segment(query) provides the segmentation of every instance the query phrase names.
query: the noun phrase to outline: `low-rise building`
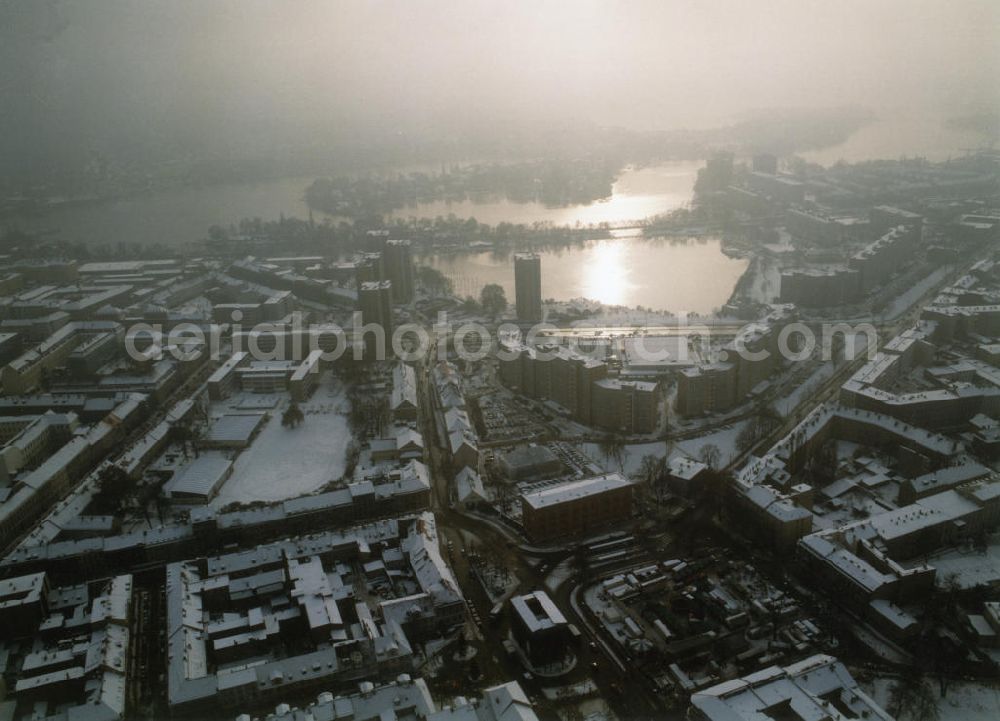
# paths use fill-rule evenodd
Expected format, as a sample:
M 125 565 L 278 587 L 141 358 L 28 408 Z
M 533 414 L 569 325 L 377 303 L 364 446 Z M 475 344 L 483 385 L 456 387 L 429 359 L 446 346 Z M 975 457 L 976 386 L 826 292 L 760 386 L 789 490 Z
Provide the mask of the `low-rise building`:
M 48 613 L 49 584 L 45 571 L 0 581 L 0 637 L 7 639 L 22 633 L 31 633 Z
M 533 444 L 527 444 L 518 446 L 502 454 L 499 461 L 499 465 L 507 478 L 513 481 L 518 481 L 556 477 L 562 473 L 564 469 L 562 462 L 556 454 L 545 445 Z
M 144 397 L 136 395 L 127 398 L 119 404 L 103 419 L 82 434 L 74 435 L 30 472 L 18 475 L 0 499 L 0 547 L 12 540 L 31 525 L 57 499 L 61 497 L 95 465 L 140 422 Z
M 273 713 L 267 714 L 266 721 L 303 721 L 307 719 L 322 719 L 330 721 L 386 721 L 416 719 L 431 721 L 537 721 L 537 716 L 527 696 L 515 681 L 484 689 L 481 698 L 459 697 L 441 708 L 437 707 L 423 679 L 411 679 L 408 674 L 400 674 L 396 680 L 382 686 L 365 680 L 358 684 L 358 691 L 349 694 L 335 695 L 329 692 L 320 693 L 314 702 L 302 709 L 292 707 L 287 703 L 277 704 Z M 236 721 L 259 721 L 248 713 L 236 716 Z
M 191 507 L 189 522 L 151 530 L 141 529 L 105 536 L 92 534 L 86 538 L 53 538 L 46 534 L 32 534 L 0 563 L 6 572 L 25 573 L 36 570 L 50 569 L 64 575 L 78 575 L 81 571 L 96 575 L 121 567 L 153 560 L 174 561 L 194 552 L 216 549 L 231 544 L 245 545 L 259 543 L 264 539 L 341 527 L 369 519 L 419 512 L 430 504 L 430 477 L 427 468 L 418 461 L 411 461 L 403 467 L 378 474 L 376 478 L 348 484 L 335 490 L 289 499 L 278 503 L 223 512 L 205 505 Z M 45 529 L 51 529 L 53 524 L 45 524 Z
M 3 618 L 0 635 L 32 640 L 7 646 L 4 651 L 5 675 L 11 682 L 11 695 L 2 705 L 5 718 L 30 718 L 42 721 L 64 721 L 68 719 L 111 721 L 124 718 L 131 709 L 130 686 L 133 682 L 135 650 L 133 637 L 133 583 L 131 575 L 118 575 L 106 581 L 75 586 L 50 587 L 43 573 L 33 577 L 0 581 L 0 594 L 12 586 L 24 585 L 29 594 L 22 599 L 23 608 L 31 607 L 31 614 Z
M 401 362 L 393 367 L 392 386 L 390 401 L 390 410 L 395 421 L 413 421 L 417 419 L 418 402 L 416 374 L 414 368 Z
M 763 484 L 747 485 L 738 482 L 732 485 L 730 495 L 735 515 L 743 521 L 741 529 L 780 553 L 791 553 L 795 548 L 796 542 L 812 530 L 812 514 L 810 510 L 797 504 L 789 495 Z
M 722 683 L 692 694 L 689 716 L 693 721 L 755 721 L 762 718 L 781 719 L 823 719 L 829 721 L 847 721 L 851 719 L 865 718 L 880 721 L 892 721 L 892 717 L 862 690 L 843 664 L 831 656 L 816 655 L 784 668 L 772 666 L 745 677 Z
M 458 504 L 464 508 L 475 508 L 487 505 L 490 499 L 480 475 L 470 468 L 464 467 L 455 477 L 455 497 Z
M 375 523 L 345 532 L 320 533 L 236 552 L 171 564 L 166 573 L 167 702 L 173 712 L 207 714 L 214 709 L 253 706 L 286 697 L 325 690 L 365 679 L 393 678 L 414 668 L 413 643 L 453 629 L 464 621 L 464 600 L 455 579 L 440 554 L 433 515 L 427 513 L 417 517 Z M 293 651 L 284 640 L 290 633 L 300 639 Z M 355 597 L 355 587 L 371 588 L 371 592 Z
M 571 638 L 568 621 L 545 591 L 540 590 L 526 595 L 515 596 L 510 599 L 510 614 L 512 634 L 531 663 L 536 666 L 544 666 L 562 662 L 566 655 Z
M 821 268 L 801 268 L 782 270 L 780 278 L 780 302 L 790 303 L 803 307 L 824 307 L 857 303 L 861 298 L 861 283 L 859 270 L 841 266 Z
M 979 360 L 967 359 L 947 365 L 923 369 L 921 375 L 925 383 L 920 387 L 906 388 L 902 381 L 919 367 L 928 365 L 934 360 L 936 348 L 932 341 L 936 334 L 938 323 L 925 321 L 889 342 L 876 357 L 864 365 L 841 387 L 840 400 L 844 405 L 885 414 L 928 429 L 954 428 L 964 424 L 976 415 L 1000 412 L 1000 374 L 994 366 Z
M 251 359 L 250 354 L 242 350 L 233 354 L 216 369 L 209 378 L 207 384 L 209 396 L 212 400 L 222 400 L 229 397 L 234 390 L 238 388 L 237 368 L 249 363 Z
M 223 455 L 203 453 L 174 475 L 163 487 L 163 494 L 174 503 L 193 504 L 205 504 L 212 500 L 232 473 L 233 462 Z

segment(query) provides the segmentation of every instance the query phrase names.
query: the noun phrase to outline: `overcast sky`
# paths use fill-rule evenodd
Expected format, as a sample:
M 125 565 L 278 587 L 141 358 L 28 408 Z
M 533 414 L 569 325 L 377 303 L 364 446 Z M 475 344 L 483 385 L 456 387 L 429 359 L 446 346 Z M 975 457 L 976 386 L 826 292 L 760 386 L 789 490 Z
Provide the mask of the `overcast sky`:
M 321 2 L 317 0 L 91 0 L 63 3 L 40 0 L 0 0 L 0 150 L 10 158 L 45 148 L 52 154 L 77 148 L 138 147 L 194 150 L 226 143 L 282 143 L 363 129 L 415 133 L 572 119 L 637 128 L 699 127 L 720 124 L 754 108 L 862 105 L 881 113 L 912 112 L 954 115 L 1000 107 L 1000 2 L 993 0 L 648 0 L 627 2 L 507 0 Z

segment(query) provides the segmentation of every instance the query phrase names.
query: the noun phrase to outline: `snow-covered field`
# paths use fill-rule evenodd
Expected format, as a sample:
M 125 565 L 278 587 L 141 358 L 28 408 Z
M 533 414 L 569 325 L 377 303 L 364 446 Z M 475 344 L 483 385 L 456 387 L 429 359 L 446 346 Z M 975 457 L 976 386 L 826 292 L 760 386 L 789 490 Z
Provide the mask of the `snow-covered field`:
M 629 477 L 636 475 L 639 471 L 642 458 L 647 455 L 653 455 L 661 458 L 665 452 L 666 446 L 662 441 L 624 445 L 621 468 L 616 460 L 606 458 L 602 453 L 598 444 L 592 443 L 585 443 L 582 447 L 584 452 L 598 464 L 604 467 L 609 471 L 619 471 Z
M 954 574 L 958 583 L 965 589 L 980 584 L 988 584 L 1000 579 L 1000 535 L 995 535 L 991 538 L 985 554 L 971 549 L 951 549 L 930 557 L 927 562 L 937 569 L 937 579 L 944 579 Z M 914 560 L 913 564 L 918 565 L 926 559 L 922 558 Z
M 681 441 L 677 444 L 677 448 L 692 458 L 698 459 L 701 449 L 708 444 L 713 444 L 719 449 L 722 465 L 728 464 L 737 453 L 736 440 L 740 432 L 749 421 L 743 420 L 731 424 L 723 428 L 693 439 Z
M 582 444 L 583 451 L 598 464 L 610 471 L 620 471 L 628 477 L 638 476 L 643 456 L 650 455 L 662 458 L 668 448 L 662 440 L 644 443 L 630 444 L 624 445 L 621 467 L 616 460 L 606 458 L 601 451 L 599 444 L 591 443 Z M 720 451 L 721 463 L 726 465 L 736 454 L 736 437 L 748 421 L 736 422 L 696 438 L 680 441 L 672 446 L 670 455 L 679 454 L 697 459 L 701 450 L 705 445 L 712 444 L 716 445 Z
M 278 501 L 312 492 L 332 480 L 340 478 L 345 468 L 345 451 L 350 438 L 347 417 L 347 401 L 340 384 L 328 376 L 317 389 L 311 399 L 299 405 L 306 417 L 300 426 L 294 429 L 281 427 L 281 415 L 290 402 L 286 394 L 251 446 L 237 457 L 232 476 L 226 482 L 213 502 L 214 506 L 221 507 L 233 502 Z
M 1000 689 L 979 684 L 959 683 L 949 683 L 945 698 L 940 698 L 937 679 L 928 679 L 938 700 L 937 704 L 940 721 L 994 721 L 1000 717 Z M 895 681 L 888 678 L 876 678 L 871 681 L 860 683 L 861 687 L 883 708 L 887 708 L 891 691 Z

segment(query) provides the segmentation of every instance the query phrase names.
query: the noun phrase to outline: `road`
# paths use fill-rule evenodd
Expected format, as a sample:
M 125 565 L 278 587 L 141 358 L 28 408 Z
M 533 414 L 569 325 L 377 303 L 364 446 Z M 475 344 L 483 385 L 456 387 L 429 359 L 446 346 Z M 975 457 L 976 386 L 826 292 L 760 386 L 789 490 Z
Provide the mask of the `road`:
M 447 556 L 471 608 L 482 650 L 492 658 L 483 668 L 498 674 L 500 678 L 523 678 L 523 669 L 517 661 L 507 658 L 502 651 L 502 643 L 506 636 L 506 622 L 489 620 L 493 603 L 471 571 L 469 552 L 472 546 L 491 550 L 517 579 L 515 594 L 544 588 L 546 577 L 553 568 L 573 555 L 573 551 L 564 548 L 536 549 L 524 547 L 522 539 L 501 523 L 455 510 L 450 497 L 450 469 L 437 428 L 430 370 L 437 355 L 437 343 L 435 339 L 419 369 L 420 407 L 427 462 L 433 479 L 432 506 Z M 576 577 L 570 577 L 549 594 L 568 620 L 581 630 L 584 640 L 579 649 L 579 665 L 557 684 L 564 685 L 590 677 L 620 718 L 683 718 L 683 712 L 655 695 L 641 673 L 603 636 L 595 619 L 591 618 L 582 601 L 583 588 Z M 769 436 L 734 459 L 729 468 L 738 467 L 749 454 L 768 448 L 823 402 L 837 399 L 841 384 L 868 359 L 864 354 L 844 363 Z M 923 304 L 967 270 L 964 263 L 913 303 L 910 310 L 879 327 L 880 339 L 890 339 L 918 320 Z M 573 329 L 576 334 L 600 331 L 633 333 L 634 329 Z M 525 684 L 536 699 L 539 691 L 537 679 Z M 650 331 L 692 332 L 692 328 L 664 328 Z M 699 434 L 706 432 L 703 428 L 690 431 Z
M 544 588 L 547 574 L 574 553 L 564 548 L 522 550 L 523 540 L 501 523 L 459 512 L 451 505 L 449 465 L 438 436 L 432 395 L 431 360 L 437 357 L 436 341 L 430 344 L 427 357 L 418 370 L 420 415 L 425 442 L 425 456 L 433 481 L 431 509 L 435 515 L 443 550 L 450 563 L 467 602 L 475 611 L 471 618 L 482 621 L 476 627 L 482 653 L 492 657 L 489 661 L 481 660 L 479 665 L 488 677 L 491 671 L 497 674 L 496 681 L 519 679 L 534 698 L 539 698 L 541 686 L 567 685 L 590 678 L 621 719 L 662 719 L 671 717 L 668 709 L 646 687 L 641 678 L 613 655 L 603 638 L 594 631 L 593 624 L 570 598 L 578 586 L 572 578 L 564 582 L 551 597 L 568 620 L 581 630 L 584 639 L 577 650 L 578 662 L 572 672 L 557 680 L 544 684 L 538 679 L 524 680 L 524 669 L 517 660 L 507 658 L 503 651 L 507 625 L 503 618 L 490 620 L 493 603 L 471 571 L 469 553 L 473 544 L 480 549 L 487 549 L 502 561 L 517 580 L 516 593 L 525 593 Z
M 71 495 L 98 469 L 103 467 L 106 462 L 113 462 L 125 455 L 130 448 L 165 418 L 168 411 L 180 400 L 197 395 L 216 366 L 206 359 L 199 367 L 193 370 L 191 375 L 157 405 L 156 410 L 144 419 L 121 440 L 107 457 L 93 459 L 74 481 L 68 485 L 50 501 L 44 514 L 39 517 L 39 521 L 28 524 L 24 530 L 4 546 L 0 546 L 0 558 L 12 552 L 33 532 L 49 513 Z
M 736 455 L 727 467 L 727 471 L 737 469 L 750 455 L 761 453 L 787 434 L 810 413 L 823 403 L 836 400 L 841 386 L 851 375 L 867 361 L 867 354 L 863 353 L 836 370 L 808 399 L 787 416 L 783 423 L 767 436 L 752 447 Z M 986 252 L 957 265 L 955 269 L 913 302 L 909 309 L 890 322 L 885 322 L 877 327 L 879 344 L 884 344 L 915 324 L 919 319 L 925 305 L 947 287 L 968 272 L 968 268 L 980 259 L 988 257 L 992 253 Z M 824 321 L 830 324 L 849 321 Z
M 516 660 L 506 658 L 502 651 L 507 626 L 503 619 L 495 624 L 489 620 L 493 603 L 473 574 L 468 553 L 473 545 L 481 549 L 488 549 L 504 563 L 517 580 L 516 593 L 524 593 L 544 588 L 547 573 L 574 554 L 565 548 L 539 549 L 525 546 L 521 537 L 497 521 L 459 512 L 452 505 L 449 465 L 437 428 L 431 373 L 432 360 L 438 356 L 436 342 L 430 345 L 426 359 L 418 370 L 420 415 L 428 465 L 433 481 L 431 509 L 435 515 L 444 550 L 471 608 L 476 609 L 472 617 L 481 621 L 476 628 L 483 651 L 493 656 L 492 664 L 479 664 L 487 672 L 492 670 L 502 678 L 523 678 L 524 670 Z M 572 673 L 550 685 L 562 685 L 590 678 L 620 718 L 683 718 L 683 710 L 668 705 L 667 700 L 654 694 L 649 683 L 599 630 L 599 624 L 585 608 L 582 599 L 583 586 L 573 576 L 549 594 L 568 620 L 579 628 L 585 638 L 579 649 L 579 663 Z M 811 407 L 833 396 L 848 373 L 864 359 L 841 368 L 807 404 Z M 539 689 L 536 680 L 525 684 L 535 697 Z M 706 429 L 695 429 L 680 435 L 701 434 Z M 597 671 L 591 670 L 596 661 Z

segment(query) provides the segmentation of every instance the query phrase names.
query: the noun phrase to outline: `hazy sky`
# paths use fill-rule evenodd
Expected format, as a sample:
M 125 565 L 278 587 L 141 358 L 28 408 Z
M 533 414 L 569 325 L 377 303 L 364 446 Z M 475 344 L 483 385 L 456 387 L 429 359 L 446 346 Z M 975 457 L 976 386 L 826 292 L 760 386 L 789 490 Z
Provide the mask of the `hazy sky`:
M 880 112 L 926 112 L 949 115 L 1000 107 L 1000 2 L 994 0 L 645 0 L 629 2 L 505 0 L 321 2 L 317 0 L 91 0 L 61 3 L 42 0 L 0 0 L 0 160 L 112 147 L 171 151 L 254 143 L 277 145 L 360 130 L 416 133 L 573 119 L 638 128 L 667 128 L 718 125 L 749 109 L 788 106 L 820 107 L 858 104 Z

